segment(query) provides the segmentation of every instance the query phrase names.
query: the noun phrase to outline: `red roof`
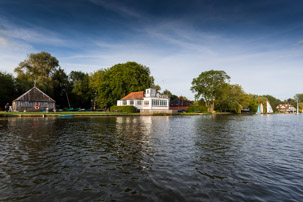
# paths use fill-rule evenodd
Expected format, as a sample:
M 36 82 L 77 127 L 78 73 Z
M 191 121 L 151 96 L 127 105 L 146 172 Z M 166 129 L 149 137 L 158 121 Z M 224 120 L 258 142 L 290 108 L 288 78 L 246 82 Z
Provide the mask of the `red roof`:
M 126 100 L 139 99 L 143 100 L 144 91 L 140 91 L 138 92 L 132 92 L 126 96 L 122 98 L 122 100 Z

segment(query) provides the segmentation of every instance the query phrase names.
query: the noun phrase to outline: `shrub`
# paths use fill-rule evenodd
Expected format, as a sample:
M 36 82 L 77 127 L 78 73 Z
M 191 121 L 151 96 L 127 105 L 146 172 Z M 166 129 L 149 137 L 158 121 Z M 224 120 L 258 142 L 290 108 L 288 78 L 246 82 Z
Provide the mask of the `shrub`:
M 133 106 L 111 106 L 110 109 L 111 112 L 117 112 L 132 113 L 136 113 L 137 111 L 137 109 Z
M 188 107 L 187 112 L 208 112 L 208 110 L 206 106 L 204 106 L 192 105 Z

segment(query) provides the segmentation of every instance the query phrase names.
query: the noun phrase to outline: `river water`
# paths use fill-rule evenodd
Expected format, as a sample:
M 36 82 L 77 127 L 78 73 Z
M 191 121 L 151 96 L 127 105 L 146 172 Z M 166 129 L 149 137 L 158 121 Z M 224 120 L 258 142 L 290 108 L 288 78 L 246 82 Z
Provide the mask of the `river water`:
M 238 116 L 234 115 L 207 115 L 205 116 L 171 116 L 68 118 L 0 118 L 0 201 L 7 200 L 38 201 L 89 201 L 93 200 L 102 201 L 303 201 L 303 116 L 289 115 Z

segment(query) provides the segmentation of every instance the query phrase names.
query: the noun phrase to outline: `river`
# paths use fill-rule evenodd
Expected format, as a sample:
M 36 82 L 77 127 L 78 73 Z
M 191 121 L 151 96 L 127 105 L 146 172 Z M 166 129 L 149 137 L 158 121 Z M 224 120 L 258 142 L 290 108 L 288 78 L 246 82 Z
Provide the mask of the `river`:
M 303 201 L 303 115 L 250 115 L 244 116 L 230 115 L 121 117 L 65 118 L 0 118 L 0 201 L 6 200 L 39 201 L 101 201 Z

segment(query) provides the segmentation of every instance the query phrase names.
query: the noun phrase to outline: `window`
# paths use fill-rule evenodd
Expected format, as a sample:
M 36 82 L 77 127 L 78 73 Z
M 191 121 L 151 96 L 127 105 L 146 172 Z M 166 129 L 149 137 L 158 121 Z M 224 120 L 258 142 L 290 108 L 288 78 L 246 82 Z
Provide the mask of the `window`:
M 132 100 L 130 100 L 130 105 L 134 105 L 134 101 Z
M 152 105 L 155 106 L 159 106 L 160 103 L 159 100 L 155 99 L 152 99 Z
M 122 105 L 127 105 L 127 101 L 126 100 L 122 102 Z
M 142 105 L 142 102 L 141 101 L 137 101 L 137 105 Z
M 144 105 L 149 105 L 149 101 L 144 101 Z

